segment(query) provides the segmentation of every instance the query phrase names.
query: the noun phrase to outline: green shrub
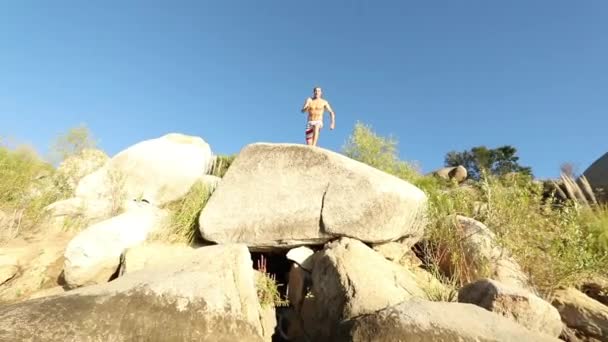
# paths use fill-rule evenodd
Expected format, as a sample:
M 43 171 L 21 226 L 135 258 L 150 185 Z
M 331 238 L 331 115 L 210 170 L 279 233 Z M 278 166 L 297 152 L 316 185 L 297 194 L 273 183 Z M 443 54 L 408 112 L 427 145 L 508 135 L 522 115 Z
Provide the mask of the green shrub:
M 350 158 L 356 160 L 403 179 L 409 180 L 417 178 L 419 175 L 417 171 L 413 166 L 406 162 L 399 160 L 396 139 L 380 137 L 374 132 L 370 126 L 357 122 L 352 133 L 343 147 L 343 153 Z
M 1 231 L 2 239 L 9 239 L 16 236 L 21 232 L 28 231 L 38 223 L 43 216 L 45 207 L 57 200 L 63 198 L 64 194 L 54 186 L 52 179 L 54 171 L 53 166 L 45 162 L 30 148 L 22 147 L 11 149 L 0 145 L 0 210 L 6 213 L 8 222 L 3 223 L 8 227 L 0 227 L 0 229 L 10 229 L 11 231 Z
M 584 230 L 588 231 L 591 235 L 594 242 L 592 247 L 599 252 L 608 251 L 608 206 L 603 205 L 592 208 L 582 209 L 581 215 L 579 216 L 579 220 L 584 227 Z
M 64 160 L 71 156 L 79 154 L 86 150 L 95 148 L 97 143 L 92 134 L 86 125 L 82 124 L 80 126 L 72 128 L 63 133 L 60 134 L 51 145 L 51 153 L 53 159 L 59 162 Z

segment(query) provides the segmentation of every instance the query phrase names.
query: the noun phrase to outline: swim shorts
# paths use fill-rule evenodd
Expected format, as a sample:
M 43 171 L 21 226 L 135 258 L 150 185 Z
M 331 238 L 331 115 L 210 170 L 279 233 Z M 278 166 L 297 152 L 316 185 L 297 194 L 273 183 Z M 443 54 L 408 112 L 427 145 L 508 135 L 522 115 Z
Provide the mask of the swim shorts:
M 323 126 L 323 121 L 319 120 L 316 120 L 312 121 L 308 121 L 307 123 L 305 132 L 306 136 L 306 141 L 308 142 L 312 141 L 314 129 L 314 126 L 319 126 L 319 128 L 320 130 Z

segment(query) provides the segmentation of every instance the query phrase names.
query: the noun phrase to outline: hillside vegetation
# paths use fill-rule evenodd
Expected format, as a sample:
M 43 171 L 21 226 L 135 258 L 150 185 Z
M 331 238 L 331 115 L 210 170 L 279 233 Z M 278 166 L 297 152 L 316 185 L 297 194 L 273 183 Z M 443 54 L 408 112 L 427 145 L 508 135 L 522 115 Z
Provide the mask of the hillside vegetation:
M 459 286 L 468 282 L 470 268 L 464 256 L 462 238 L 457 233 L 455 215 L 461 215 L 475 219 L 485 224 L 496 234 L 498 242 L 512 252 L 514 257 L 528 275 L 535 288 L 548 297 L 558 286 L 577 285 L 583 280 L 596 275 L 607 275 L 605 266 L 608 259 L 608 211 L 606 207 L 573 200 L 562 200 L 552 193 L 547 193 L 543 183 L 532 178 L 528 172 L 497 175 L 482 173 L 478 180 L 471 180 L 458 184 L 430 175 L 422 175 L 414 164 L 399 159 L 397 140 L 376 135 L 369 126 L 358 123 L 344 148 L 346 155 L 410 182 L 416 185 L 426 192 L 430 200 L 429 221 L 426 232 L 426 241 L 433 241 L 433 246 L 422 244 L 431 265 L 439 265 L 448 250 L 454 264 L 459 265 L 449 280 Z
M 547 192 L 543 182 L 534 179 L 529 172 L 499 175 L 481 172 L 478 179 L 470 179 L 460 184 L 431 175 L 423 175 L 415 164 L 399 158 L 397 140 L 379 136 L 368 126 L 358 122 L 342 151 L 345 155 L 412 183 L 427 193 L 430 205 L 425 239 L 416 246 L 429 269 L 457 288 L 471 279 L 469 262 L 464 256 L 462 237 L 458 233 L 456 215 L 466 216 L 482 222 L 496 234 L 497 241 L 510 252 L 523 269 L 536 289 L 547 297 L 558 286 L 576 285 L 586 278 L 596 275 L 606 275 L 605 265 L 608 260 L 608 209 L 601 205 L 569 199 L 565 200 Z M 65 175 L 60 175 L 57 168 L 36 154 L 31 148 L 19 147 L 11 148 L 4 144 L 0 148 L 0 211 L 1 237 L 3 241 L 43 228 L 44 207 L 58 200 L 70 197 L 75 189 L 65 182 Z M 193 241 L 196 228 L 196 218 L 211 193 L 201 186 L 194 188 L 186 198 L 170 205 L 174 209 L 172 231 L 166 234 L 176 240 Z M 81 127 L 69 131 L 51 145 L 62 161 L 95 146 L 89 132 Z M 212 174 L 222 177 L 236 156 L 218 156 Z M 452 263 L 459 266 L 450 274 L 441 274 L 438 266 L 449 257 Z

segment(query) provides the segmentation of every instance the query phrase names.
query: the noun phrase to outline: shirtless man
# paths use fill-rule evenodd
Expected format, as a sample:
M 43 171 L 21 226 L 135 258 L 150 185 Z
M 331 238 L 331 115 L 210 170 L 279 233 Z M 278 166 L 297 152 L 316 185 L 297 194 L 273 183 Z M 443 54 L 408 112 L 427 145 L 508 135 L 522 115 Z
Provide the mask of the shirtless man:
M 313 90 L 313 96 L 306 99 L 305 103 L 302 109 L 302 112 L 307 112 L 308 114 L 307 124 L 305 133 L 306 135 L 306 141 L 307 145 L 316 146 L 319 137 L 320 131 L 323 126 L 323 115 L 326 110 L 331 114 L 331 123 L 330 128 L 332 131 L 335 127 L 335 114 L 327 100 L 321 99 L 322 93 L 322 89 L 316 86 Z

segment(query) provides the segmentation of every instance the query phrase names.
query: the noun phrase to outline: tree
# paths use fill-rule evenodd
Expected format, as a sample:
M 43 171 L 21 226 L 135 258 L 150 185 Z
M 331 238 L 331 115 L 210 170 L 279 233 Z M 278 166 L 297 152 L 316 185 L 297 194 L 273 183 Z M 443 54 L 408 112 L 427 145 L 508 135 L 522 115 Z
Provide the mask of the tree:
M 52 157 L 57 158 L 61 161 L 72 155 L 80 154 L 83 150 L 96 147 L 96 143 L 89 129 L 85 125 L 81 125 L 70 129 L 65 133 L 61 134 L 52 145 L 51 149 L 54 156 Z
M 577 179 L 577 169 L 575 165 L 573 163 L 569 162 L 565 162 L 560 165 L 560 169 L 561 173 L 573 179 Z
M 461 165 L 466 168 L 470 178 L 478 180 L 482 177 L 483 172 L 494 175 L 503 175 L 512 172 L 520 173 L 532 176 L 532 171 L 530 167 L 521 166 L 518 162 L 517 149 L 509 145 L 505 145 L 494 149 L 489 149 L 485 146 L 480 146 L 474 147 L 470 150 L 466 150 L 461 152 L 452 151 L 447 153 L 445 157 L 445 166 L 456 166 Z
M 418 175 L 418 171 L 414 167 L 408 163 L 399 159 L 397 146 L 398 144 L 397 140 L 391 137 L 386 138 L 378 135 L 368 126 L 362 123 L 357 122 L 343 149 L 344 155 L 378 169 L 406 180 L 413 179 Z

